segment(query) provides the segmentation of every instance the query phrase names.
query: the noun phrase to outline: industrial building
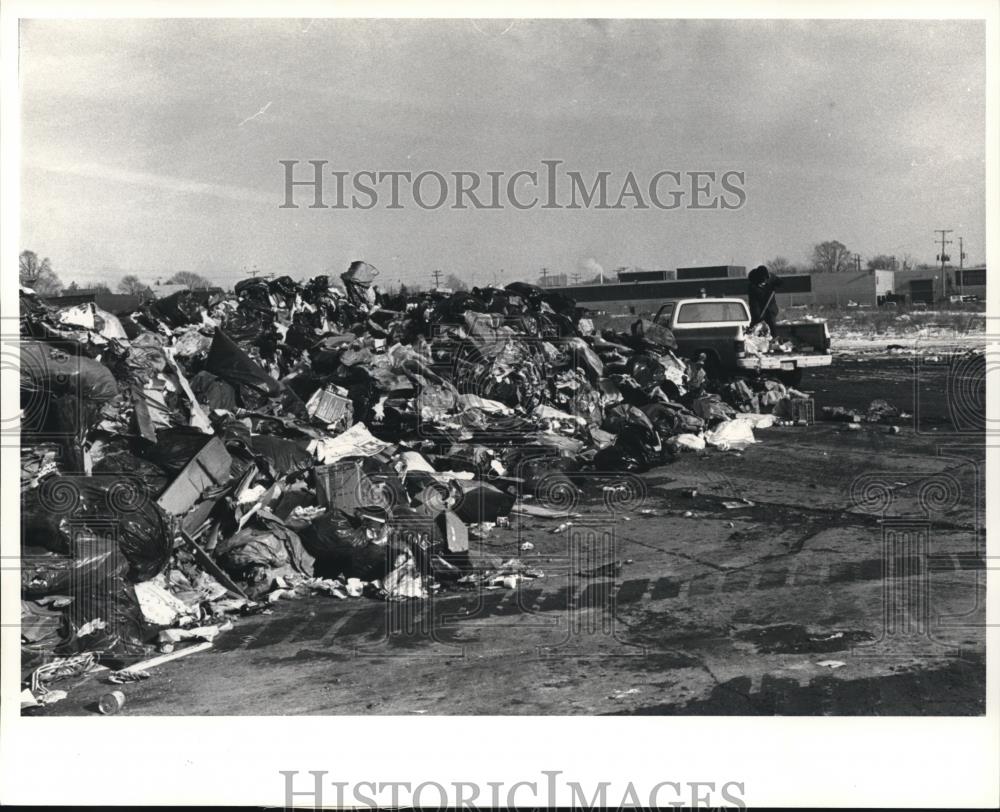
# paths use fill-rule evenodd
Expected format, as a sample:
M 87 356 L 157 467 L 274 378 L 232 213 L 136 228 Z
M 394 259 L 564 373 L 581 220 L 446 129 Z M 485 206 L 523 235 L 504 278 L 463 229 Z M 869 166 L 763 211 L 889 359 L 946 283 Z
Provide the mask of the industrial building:
M 939 269 L 923 268 L 900 270 L 869 270 L 858 273 L 814 274 L 812 278 L 812 291 L 808 297 L 793 297 L 794 304 L 839 305 L 880 305 L 890 300 L 905 305 L 921 304 L 929 306 L 953 296 L 974 296 L 985 301 L 986 291 L 986 267 L 980 266 L 967 269 L 946 268 L 943 272 Z
M 922 303 L 928 305 L 952 296 L 974 296 L 984 301 L 986 297 L 986 265 L 963 269 L 946 268 L 943 270 L 931 268 L 911 269 L 895 272 L 895 292 L 898 297 L 905 297 L 906 303 Z
M 569 276 L 565 273 L 561 273 L 559 274 L 549 274 L 540 278 L 539 281 L 540 286 L 547 288 L 554 288 L 563 287 L 569 284 Z
M 829 273 L 821 273 L 813 274 L 810 294 L 806 296 L 792 296 L 786 303 L 779 300 L 779 304 L 838 306 L 876 306 L 895 292 L 894 284 L 894 271 L 877 269 L 857 272 Z
M 897 270 L 877 269 L 857 272 L 796 274 L 782 275 L 783 283 L 776 296 L 780 308 L 806 305 L 876 307 L 892 301 L 904 304 L 919 303 L 932 304 L 949 296 L 966 295 L 986 299 L 986 268 L 981 266 L 967 269 L 945 269 L 943 284 L 941 272 L 928 269 Z M 611 314 L 648 315 L 656 312 L 662 302 L 669 299 L 702 296 L 746 296 L 746 266 L 719 265 L 659 270 L 632 269 L 619 271 L 617 281 L 570 286 L 556 285 L 551 287 L 575 299 L 581 306 Z
M 99 308 L 115 315 L 125 315 L 139 310 L 144 302 L 141 297 L 131 294 L 120 294 L 107 292 L 97 289 L 81 289 L 68 293 L 43 297 L 48 304 L 57 307 L 72 307 L 92 302 Z M 191 291 L 192 295 L 203 304 L 214 296 L 222 296 L 223 288 L 213 287 L 208 289 Z M 160 295 L 167 286 L 163 285 L 152 288 L 155 299 L 166 298 L 166 295 Z M 185 285 L 171 285 L 171 294 L 189 289 Z
M 696 297 L 745 296 L 747 291 L 746 267 L 724 265 L 650 271 L 640 270 L 620 272 L 618 282 L 560 287 L 555 289 L 575 299 L 580 306 L 614 315 L 653 315 L 664 300 Z M 790 299 L 807 297 L 811 290 L 811 276 L 807 274 L 783 275 L 782 293 L 778 298 L 779 304 L 787 304 Z

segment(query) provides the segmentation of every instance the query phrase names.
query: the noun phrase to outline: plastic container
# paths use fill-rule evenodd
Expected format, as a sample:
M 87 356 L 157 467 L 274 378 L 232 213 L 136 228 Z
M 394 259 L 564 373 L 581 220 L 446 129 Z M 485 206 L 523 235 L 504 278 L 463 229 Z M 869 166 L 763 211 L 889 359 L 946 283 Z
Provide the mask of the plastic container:
M 356 508 L 370 504 L 364 487 L 365 479 L 362 469 L 362 463 L 357 460 L 348 460 L 314 468 L 318 505 L 328 508 L 335 507 L 351 514 Z
M 806 399 L 793 399 L 789 401 L 791 408 L 791 418 L 794 424 L 803 425 L 812 425 L 815 421 L 815 401 L 811 398 Z

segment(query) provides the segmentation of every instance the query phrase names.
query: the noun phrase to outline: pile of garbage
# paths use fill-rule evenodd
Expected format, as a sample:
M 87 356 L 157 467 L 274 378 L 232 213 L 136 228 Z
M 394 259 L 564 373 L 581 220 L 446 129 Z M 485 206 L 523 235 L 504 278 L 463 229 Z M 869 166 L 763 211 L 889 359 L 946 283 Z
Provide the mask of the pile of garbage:
M 376 268 L 359 260 L 341 278 L 343 290 L 322 275 L 301 284 L 288 277 L 244 279 L 229 296 L 182 290 L 121 319 L 90 304 L 58 311 L 28 289 L 21 290 L 22 456 L 22 645 L 27 670 L 90 652 L 101 662 L 134 662 L 187 640 L 211 641 L 237 614 L 264 610 L 274 601 L 316 592 L 338 598 L 421 599 L 441 589 L 493 585 L 510 588 L 541 574 L 514 557 L 505 561 L 484 554 L 475 541 L 516 513 L 561 516 L 532 500 L 554 475 L 588 471 L 641 472 L 692 451 L 741 449 L 803 394 L 774 381 L 710 381 L 701 363 L 678 358 L 670 330 L 640 318 L 624 332 L 600 331 L 567 296 L 522 283 L 464 291 L 384 295 L 374 284 Z

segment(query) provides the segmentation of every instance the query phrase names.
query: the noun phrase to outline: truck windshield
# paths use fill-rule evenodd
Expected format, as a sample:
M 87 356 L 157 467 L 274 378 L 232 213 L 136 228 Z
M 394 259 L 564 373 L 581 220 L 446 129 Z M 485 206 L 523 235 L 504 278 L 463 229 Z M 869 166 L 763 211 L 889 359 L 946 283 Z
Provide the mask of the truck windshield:
M 747 311 L 742 302 L 714 302 L 709 301 L 685 303 L 680 308 L 676 323 L 741 322 L 749 321 Z

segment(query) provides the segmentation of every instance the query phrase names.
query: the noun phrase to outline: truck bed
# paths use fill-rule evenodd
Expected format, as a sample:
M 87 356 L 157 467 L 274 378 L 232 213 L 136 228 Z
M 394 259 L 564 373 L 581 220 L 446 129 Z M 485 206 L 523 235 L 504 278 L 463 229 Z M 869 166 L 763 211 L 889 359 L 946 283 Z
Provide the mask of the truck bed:
M 825 353 L 829 350 L 830 344 L 825 322 L 790 322 L 777 324 L 776 337 L 779 341 L 791 341 L 795 346 L 795 353 Z

